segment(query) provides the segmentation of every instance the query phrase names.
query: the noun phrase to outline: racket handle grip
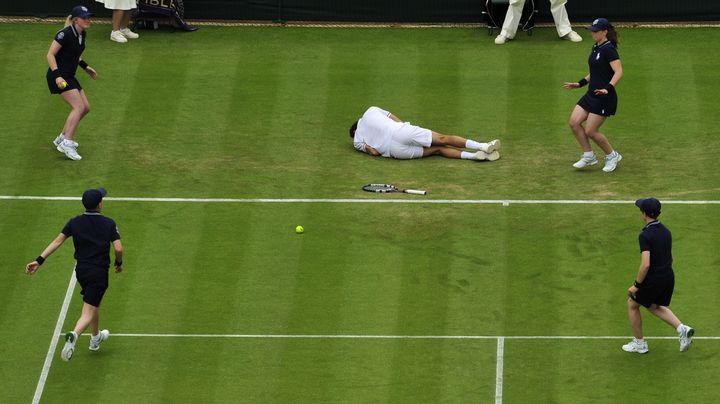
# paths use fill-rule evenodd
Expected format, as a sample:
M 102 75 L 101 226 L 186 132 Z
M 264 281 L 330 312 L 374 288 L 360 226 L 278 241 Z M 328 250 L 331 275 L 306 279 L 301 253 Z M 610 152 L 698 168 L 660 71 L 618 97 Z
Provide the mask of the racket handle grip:
M 422 195 L 426 195 L 427 193 L 426 191 L 420 190 L 416 190 L 409 189 L 405 190 L 405 193 L 412 194 Z

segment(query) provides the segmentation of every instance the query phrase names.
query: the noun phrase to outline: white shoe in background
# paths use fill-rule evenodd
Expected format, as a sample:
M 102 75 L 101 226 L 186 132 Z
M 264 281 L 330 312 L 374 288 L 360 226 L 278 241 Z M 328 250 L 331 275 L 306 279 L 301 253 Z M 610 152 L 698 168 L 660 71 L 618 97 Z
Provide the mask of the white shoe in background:
M 582 41 L 582 37 L 574 31 L 570 31 L 569 33 L 561 37 L 563 39 L 568 40 L 572 42 L 580 42 Z
M 121 31 L 111 31 L 110 39 L 113 41 L 120 43 L 125 43 L 129 40 L 123 35 Z
M 139 38 L 139 34 L 136 33 L 132 31 L 128 28 L 127 27 L 120 30 L 118 31 L 127 39 L 135 39 Z

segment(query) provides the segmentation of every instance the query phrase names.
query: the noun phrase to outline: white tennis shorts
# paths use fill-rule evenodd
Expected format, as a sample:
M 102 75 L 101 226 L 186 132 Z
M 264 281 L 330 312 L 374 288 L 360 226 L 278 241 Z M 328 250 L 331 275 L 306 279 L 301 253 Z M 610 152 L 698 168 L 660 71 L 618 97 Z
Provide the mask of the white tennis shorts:
M 95 0 L 100 3 L 104 3 L 106 9 L 115 10 L 129 10 L 137 8 L 137 0 Z
M 410 159 L 421 158 L 423 155 L 423 147 L 430 147 L 432 142 L 432 132 L 428 129 L 423 128 L 406 123 L 397 132 L 393 134 L 390 146 L 390 153 L 391 157 L 399 159 Z

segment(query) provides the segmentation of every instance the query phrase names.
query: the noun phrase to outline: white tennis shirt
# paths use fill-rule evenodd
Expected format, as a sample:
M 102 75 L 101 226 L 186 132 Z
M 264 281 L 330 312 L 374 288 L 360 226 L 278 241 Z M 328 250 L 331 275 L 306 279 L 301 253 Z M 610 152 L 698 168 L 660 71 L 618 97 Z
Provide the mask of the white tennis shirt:
M 384 157 L 390 157 L 390 147 L 393 134 L 406 124 L 402 122 L 395 122 L 389 116 L 391 113 L 375 106 L 371 106 L 363 115 L 358 123 L 353 142 L 355 149 L 365 152 L 365 146 L 368 145 L 374 148 Z

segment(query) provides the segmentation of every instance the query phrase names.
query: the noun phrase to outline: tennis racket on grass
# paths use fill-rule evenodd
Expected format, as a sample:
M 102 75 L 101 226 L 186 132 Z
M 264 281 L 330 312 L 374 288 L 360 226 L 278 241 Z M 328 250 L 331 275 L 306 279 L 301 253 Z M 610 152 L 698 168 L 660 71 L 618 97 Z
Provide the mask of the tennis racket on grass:
M 428 193 L 424 190 L 419 190 L 407 189 L 399 188 L 393 185 L 387 184 L 367 184 L 362 187 L 363 190 L 368 192 L 385 193 L 400 192 L 404 193 L 421 195 L 425 195 Z

